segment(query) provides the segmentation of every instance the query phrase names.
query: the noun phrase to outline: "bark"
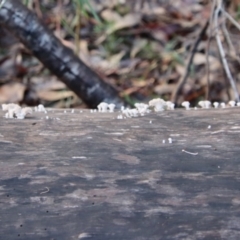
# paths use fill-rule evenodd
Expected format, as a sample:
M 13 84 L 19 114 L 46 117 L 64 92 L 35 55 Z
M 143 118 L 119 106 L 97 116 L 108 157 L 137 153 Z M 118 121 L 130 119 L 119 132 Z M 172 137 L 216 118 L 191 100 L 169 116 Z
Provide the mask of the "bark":
M 111 86 L 105 82 L 92 70 L 87 66 L 68 48 L 63 45 L 53 34 L 49 29 L 40 22 L 36 15 L 25 7 L 22 3 L 17 0 L 7 0 L 5 2 L 0 10 L 0 24 L 7 29 L 27 47 L 33 54 L 36 57 L 54 74 L 82 99 L 89 107 L 96 107 L 99 103 L 103 101 L 116 104 L 118 107 L 124 105 L 124 101 L 118 96 L 118 92 Z
M 179 239 L 200 240 L 235 240 L 240 239 L 240 150 L 239 146 L 240 138 L 239 108 L 226 108 L 213 110 L 179 110 L 155 113 L 136 118 L 117 120 L 118 113 L 95 113 L 76 111 L 72 114 L 70 110 L 47 111 L 47 114 L 34 112 L 31 118 L 21 120 L 3 118 L 3 111 L 0 112 L 0 240 L 74 240 L 78 239 L 91 240 L 175 240 Z M 167 139 L 172 137 L 172 143 Z

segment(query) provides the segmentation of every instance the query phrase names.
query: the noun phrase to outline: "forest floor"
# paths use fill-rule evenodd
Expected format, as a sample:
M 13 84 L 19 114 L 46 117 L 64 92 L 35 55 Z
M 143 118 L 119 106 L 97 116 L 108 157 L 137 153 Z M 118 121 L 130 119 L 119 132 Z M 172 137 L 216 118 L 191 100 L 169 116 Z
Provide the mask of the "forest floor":
M 207 98 L 211 101 L 226 102 L 234 98 L 234 94 L 224 70 L 216 41 L 216 31 L 211 20 L 209 26 L 200 38 L 200 34 L 213 14 L 213 1 L 203 0 L 153 0 L 149 1 L 141 0 L 134 1 L 118 0 L 56 0 L 34 1 L 24 1 L 28 8 L 32 9 L 38 16 L 54 33 L 64 44 L 70 48 L 89 66 L 93 69 L 107 82 L 115 87 L 123 98 L 130 103 L 145 102 L 155 97 L 159 97 L 178 102 L 189 101 L 193 107 L 201 100 Z M 13 102 L 32 106 L 41 103 L 49 107 L 86 107 L 82 101 L 61 82 L 54 76 L 21 44 L 6 30 L 0 28 L 0 103 Z M 222 18 L 219 24 L 220 37 L 233 78 L 238 89 L 240 90 L 239 59 L 239 30 L 228 19 Z M 240 18 L 240 0 L 234 0 L 223 8 L 238 22 Z M 193 62 L 189 65 L 189 59 L 194 46 L 198 39 L 199 44 L 193 58 Z M 181 89 L 178 87 L 187 72 L 188 76 Z

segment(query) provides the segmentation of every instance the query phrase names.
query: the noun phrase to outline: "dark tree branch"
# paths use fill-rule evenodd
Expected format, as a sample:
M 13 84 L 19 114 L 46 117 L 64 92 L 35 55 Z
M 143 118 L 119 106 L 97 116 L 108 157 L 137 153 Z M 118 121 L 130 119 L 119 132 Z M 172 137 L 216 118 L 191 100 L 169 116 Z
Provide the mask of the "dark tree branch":
M 192 63 L 194 59 L 194 56 L 197 50 L 199 44 L 204 36 L 209 25 L 209 20 L 207 20 L 205 24 L 201 30 L 193 46 L 191 54 L 189 60 L 187 64 L 187 69 L 186 67 L 185 73 L 179 81 L 179 82 L 174 92 L 172 93 L 171 100 L 173 102 L 177 105 L 178 98 L 181 91 L 184 85 L 187 80 L 190 73 Z
M 36 15 L 29 10 L 18 0 L 7 0 L 0 9 L 0 24 L 14 34 L 33 54 L 36 57 L 54 74 L 82 99 L 89 107 L 95 107 L 102 101 L 114 103 L 118 106 L 125 105 L 124 101 L 118 96 L 118 92 L 111 86 L 106 83 L 92 70 L 81 61 L 71 50 L 66 47 L 54 36 L 52 32 L 43 25 L 39 20 Z

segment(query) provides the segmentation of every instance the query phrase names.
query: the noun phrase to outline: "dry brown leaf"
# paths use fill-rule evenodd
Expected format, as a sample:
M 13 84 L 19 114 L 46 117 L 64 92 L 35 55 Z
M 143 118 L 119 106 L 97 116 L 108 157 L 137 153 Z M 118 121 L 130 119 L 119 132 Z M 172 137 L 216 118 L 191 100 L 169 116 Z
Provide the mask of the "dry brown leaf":
M 154 88 L 154 92 L 160 95 L 172 93 L 176 88 L 176 84 L 161 84 L 163 85 L 159 85 Z
M 109 35 L 121 29 L 125 28 L 129 28 L 134 26 L 140 23 L 141 19 L 141 14 L 135 13 L 129 13 L 123 17 L 109 28 L 105 34 L 97 39 L 96 42 L 97 45 L 101 44 L 107 37 Z
M 109 9 L 105 9 L 107 10 L 102 11 L 101 16 L 105 21 L 112 22 L 116 22 L 121 21 L 122 17 L 116 12 Z
M 113 25 L 114 26 L 110 28 L 107 32 L 107 34 L 111 34 L 116 31 L 121 29 L 126 28 L 132 27 L 138 24 L 139 22 L 140 24 L 141 19 L 141 15 L 137 13 L 132 13 L 125 15 L 125 16 Z
M 178 64 L 174 67 L 176 68 L 176 72 L 179 73 L 180 76 L 183 76 L 185 74 L 186 68 L 185 66 Z
M 97 63 L 95 60 L 95 66 L 98 67 L 99 67 L 105 70 L 108 70 L 116 68 L 119 66 L 120 61 L 125 54 L 125 51 L 121 51 L 120 53 L 113 55 L 108 59 L 106 60 L 105 58 L 104 60 L 102 59 L 101 61 L 97 61 Z M 101 59 L 100 57 L 99 59 Z
M 147 42 L 147 40 L 145 39 L 138 39 L 134 41 L 134 44 L 132 49 L 130 53 L 130 57 L 133 58 L 139 53 L 142 49 L 143 48 L 146 46 Z
M 19 83 L 10 83 L 12 84 L 7 84 L 3 85 L 0 89 L 0 102 L 3 103 L 16 103 L 20 102 L 23 98 L 24 94 L 24 92 L 26 88 L 23 84 Z
M 62 90 L 66 89 L 66 85 L 62 82 L 58 80 L 57 79 L 54 75 L 53 77 L 46 76 L 42 77 L 32 77 L 31 80 L 32 83 L 36 84 L 36 91 L 41 91 L 58 90 Z
M 194 63 L 196 65 L 202 65 L 207 63 L 206 55 L 201 53 L 196 53 L 194 56 L 193 64 Z M 212 56 L 208 56 L 209 66 L 210 64 L 210 70 L 216 70 L 220 68 L 221 66 L 221 64 L 218 59 Z
M 135 87 L 139 87 L 139 88 L 148 86 L 153 84 L 155 80 L 154 78 L 150 78 L 152 79 L 142 80 L 133 80 L 133 86 Z

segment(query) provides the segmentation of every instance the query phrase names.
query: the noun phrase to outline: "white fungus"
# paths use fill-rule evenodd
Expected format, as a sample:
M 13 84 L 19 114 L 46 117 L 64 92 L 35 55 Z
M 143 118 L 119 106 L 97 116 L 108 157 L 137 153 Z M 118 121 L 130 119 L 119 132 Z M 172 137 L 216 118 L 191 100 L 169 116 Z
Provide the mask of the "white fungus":
M 234 107 L 236 103 L 236 102 L 232 100 L 227 103 L 232 107 Z
M 46 111 L 45 107 L 41 104 L 39 104 L 36 109 L 38 112 L 45 112 Z
M 214 102 L 213 104 L 214 108 L 218 108 L 219 107 L 219 103 L 218 102 Z
M 175 104 L 170 101 L 166 101 L 166 109 L 169 110 L 174 110 L 175 106 Z
M 155 98 L 157 99 L 154 99 L 150 101 L 149 102 L 149 106 L 154 108 L 154 111 L 157 112 L 163 111 L 167 109 L 167 105 L 165 101 L 164 100 L 160 98 Z
M 140 114 L 144 114 L 148 112 L 149 105 L 144 103 L 135 103 L 134 105 Z
M 168 138 L 168 141 L 171 145 L 172 143 L 172 138 Z
M 100 105 L 99 103 L 97 107 L 99 112 L 107 112 L 108 110 L 108 104 L 104 102 L 101 102 Z
M 114 112 L 115 106 L 115 104 L 108 104 L 109 113 L 110 112 Z
M 240 102 L 237 102 L 236 106 L 237 104 L 238 108 L 240 106 Z
M 211 107 L 211 102 L 207 100 L 203 101 L 199 101 L 198 105 L 202 108 L 207 109 Z
M 16 104 L 3 104 L 2 107 L 3 110 L 8 112 L 5 115 L 6 118 L 11 118 L 24 119 L 26 115 L 32 114 L 32 109 L 28 107 L 22 108 L 18 105 Z
M 220 104 L 221 108 L 225 108 L 226 106 L 227 105 L 223 102 L 221 103 Z
M 131 109 L 127 108 L 123 110 L 122 111 L 122 112 L 125 116 L 129 118 L 134 117 L 140 116 L 139 115 L 139 113 L 137 109 Z
M 184 103 L 183 101 L 181 105 L 187 110 L 191 109 L 190 108 L 190 102 L 186 101 L 184 101 Z

